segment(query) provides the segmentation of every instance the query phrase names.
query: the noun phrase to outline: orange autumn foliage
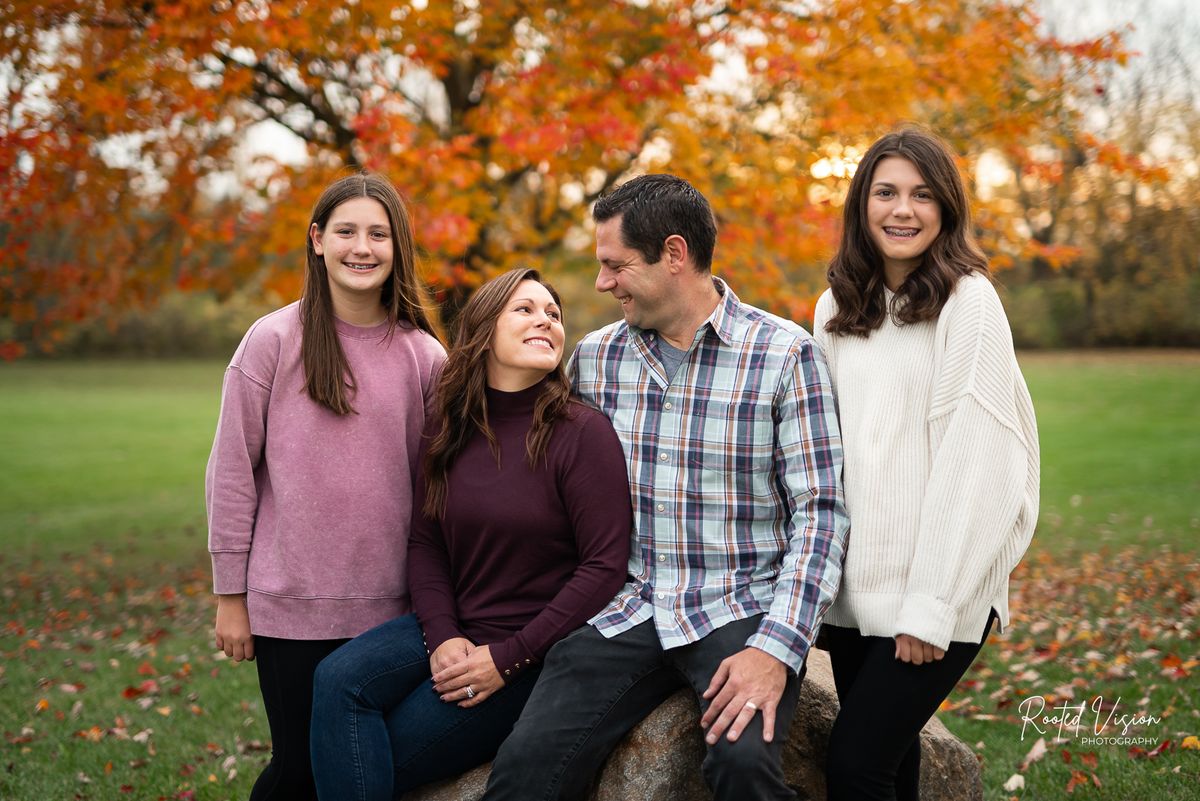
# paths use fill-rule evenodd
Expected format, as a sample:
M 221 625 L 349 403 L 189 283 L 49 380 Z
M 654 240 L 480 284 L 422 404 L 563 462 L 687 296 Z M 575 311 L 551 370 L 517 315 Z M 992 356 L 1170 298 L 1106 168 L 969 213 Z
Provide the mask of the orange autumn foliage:
M 453 304 L 487 276 L 519 264 L 554 267 L 566 249 L 588 248 L 587 207 L 595 197 L 634 172 L 667 170 L 685 176 L 712 199 L 722 227 L 716 266 L 746 298 L 798 319 L 808 318 L 835 240 L 847 170 L 814 171 L 817 164 L 851 163 L 873 138 L 902 121 L 920 121 L 943 133 L 964 156 L 965 174 L 986 149 L 1018 156 L 1049 136 L 1059 136 L 1078 77 L 1125 55 L 1116 36 L 1066 44 L 1039 34 L 1031 0 L 868 0 L 593 3 L 580 0 L 363 0 L 339 5 L 251 0 L 116 2 L 13 0 L 0 8 L 0 355 L 11 359 L 30 347 L 51 349 L 65 326 L 152 300 L 166 288 L 208 288 L 224 294 L 252 279 L 289 300 L 298 289 L 307 212 L 323 186 L 341 170 L 363 167 L 388 173 L 412 201 L 426 278 Z M 296 168 L 262 155 L 250 166 L 238 151 L 249 127 L 266 119 L 282 124 L 305 142 L 309 162 Z M 1002 260 L 1022 251 L 1011 212 L 995 211 L 984 229 Z M 1118 150 L 1089 141 L 1109 163 L 1135 171 Z

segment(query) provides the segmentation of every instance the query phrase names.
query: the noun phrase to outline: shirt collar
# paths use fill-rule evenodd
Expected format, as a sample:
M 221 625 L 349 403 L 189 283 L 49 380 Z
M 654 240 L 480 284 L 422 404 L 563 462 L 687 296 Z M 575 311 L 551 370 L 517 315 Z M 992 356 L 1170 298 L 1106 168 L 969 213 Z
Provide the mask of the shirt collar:
M 733 330 L 737 312 L 740 306 L 740 300 L 722 279 L 712 276 L 714 286 L 721 298 L 711 314 L 701 325 L 699 331 L 707 325 L 711 328 L 723 344 L 728 345 L 733 341 Z M 627 323 L 628 330 L 636 336 L 631 338 L 630 345 L 636 340 L 646 342 L 651 335 L 657 337 L 657 333 Z

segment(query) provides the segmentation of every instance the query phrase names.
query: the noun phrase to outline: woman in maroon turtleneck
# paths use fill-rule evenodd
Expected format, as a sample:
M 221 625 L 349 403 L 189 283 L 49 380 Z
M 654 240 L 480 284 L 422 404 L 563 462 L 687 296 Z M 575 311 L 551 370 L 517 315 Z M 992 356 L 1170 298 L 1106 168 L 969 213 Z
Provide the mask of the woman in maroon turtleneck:
M 532 270 L 518 268 L 477 289 L 461 314 L 457 334 L 440 381 L 438 403 L 422 447 L 423 476 L 417 479 L 408 557 L 409 585 L 415 612 L 368 631 L 325 658 L 317 670 L 312 725 L 313 768 L 321 799 L 389 799 L 417 785 L 459 773 L 491 759 L 523 709 L 548 648 L 601 610 L 625 582 L 632 519 L 626 460 L 607 417 L 572 400 L 561 365 L 564 337 L 559 296 Z M 385 481 L 386 476 L 361 476 L 363 481 Z

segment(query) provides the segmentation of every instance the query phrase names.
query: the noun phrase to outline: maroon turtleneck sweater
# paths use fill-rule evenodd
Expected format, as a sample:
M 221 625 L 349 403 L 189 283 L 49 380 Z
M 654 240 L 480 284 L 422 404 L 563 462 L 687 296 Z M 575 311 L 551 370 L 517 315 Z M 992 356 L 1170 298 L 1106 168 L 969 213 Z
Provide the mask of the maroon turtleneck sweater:
M 430 653 L 451 637 L 464 637 L 478 645 L 488 645 L 496 667 L 507 682 L 515 679 L 524 668 L 538 663 L 553 644 L 601 610 L 625 583 L 632 524 L 626 457 L 607 417 L 577 402 L 570 405 L 569 417 L 556 421 L 544 461 L 530 468 L 525 445 L 535 402 L 544 384 L 540 384 L 516 393 L 487 389 L 487 418 L 499 445 L 499 468 L 485 437 L 477 433 L 449 469 L 446 514 L 442 520 L 428 520 L 421 512 L 425 497 L 423 476 L 417 479 L 408 555 L 409 585 L 413 606 L 422 626 Z

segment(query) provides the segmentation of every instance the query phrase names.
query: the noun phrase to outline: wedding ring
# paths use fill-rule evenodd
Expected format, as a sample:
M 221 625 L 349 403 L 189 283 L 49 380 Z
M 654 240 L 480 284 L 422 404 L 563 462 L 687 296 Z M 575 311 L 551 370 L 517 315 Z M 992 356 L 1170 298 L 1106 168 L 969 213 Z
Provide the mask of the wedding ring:
M 755 703 L 751 701 L 747 701 L 744 705 L 744 708 L 748 708 L 753 711 L 757 711 L 758 708 Z
M 466 695 L 467 699 L 473 698 L 476 694 L 471 685 L 467 685 L 466 690 Z

